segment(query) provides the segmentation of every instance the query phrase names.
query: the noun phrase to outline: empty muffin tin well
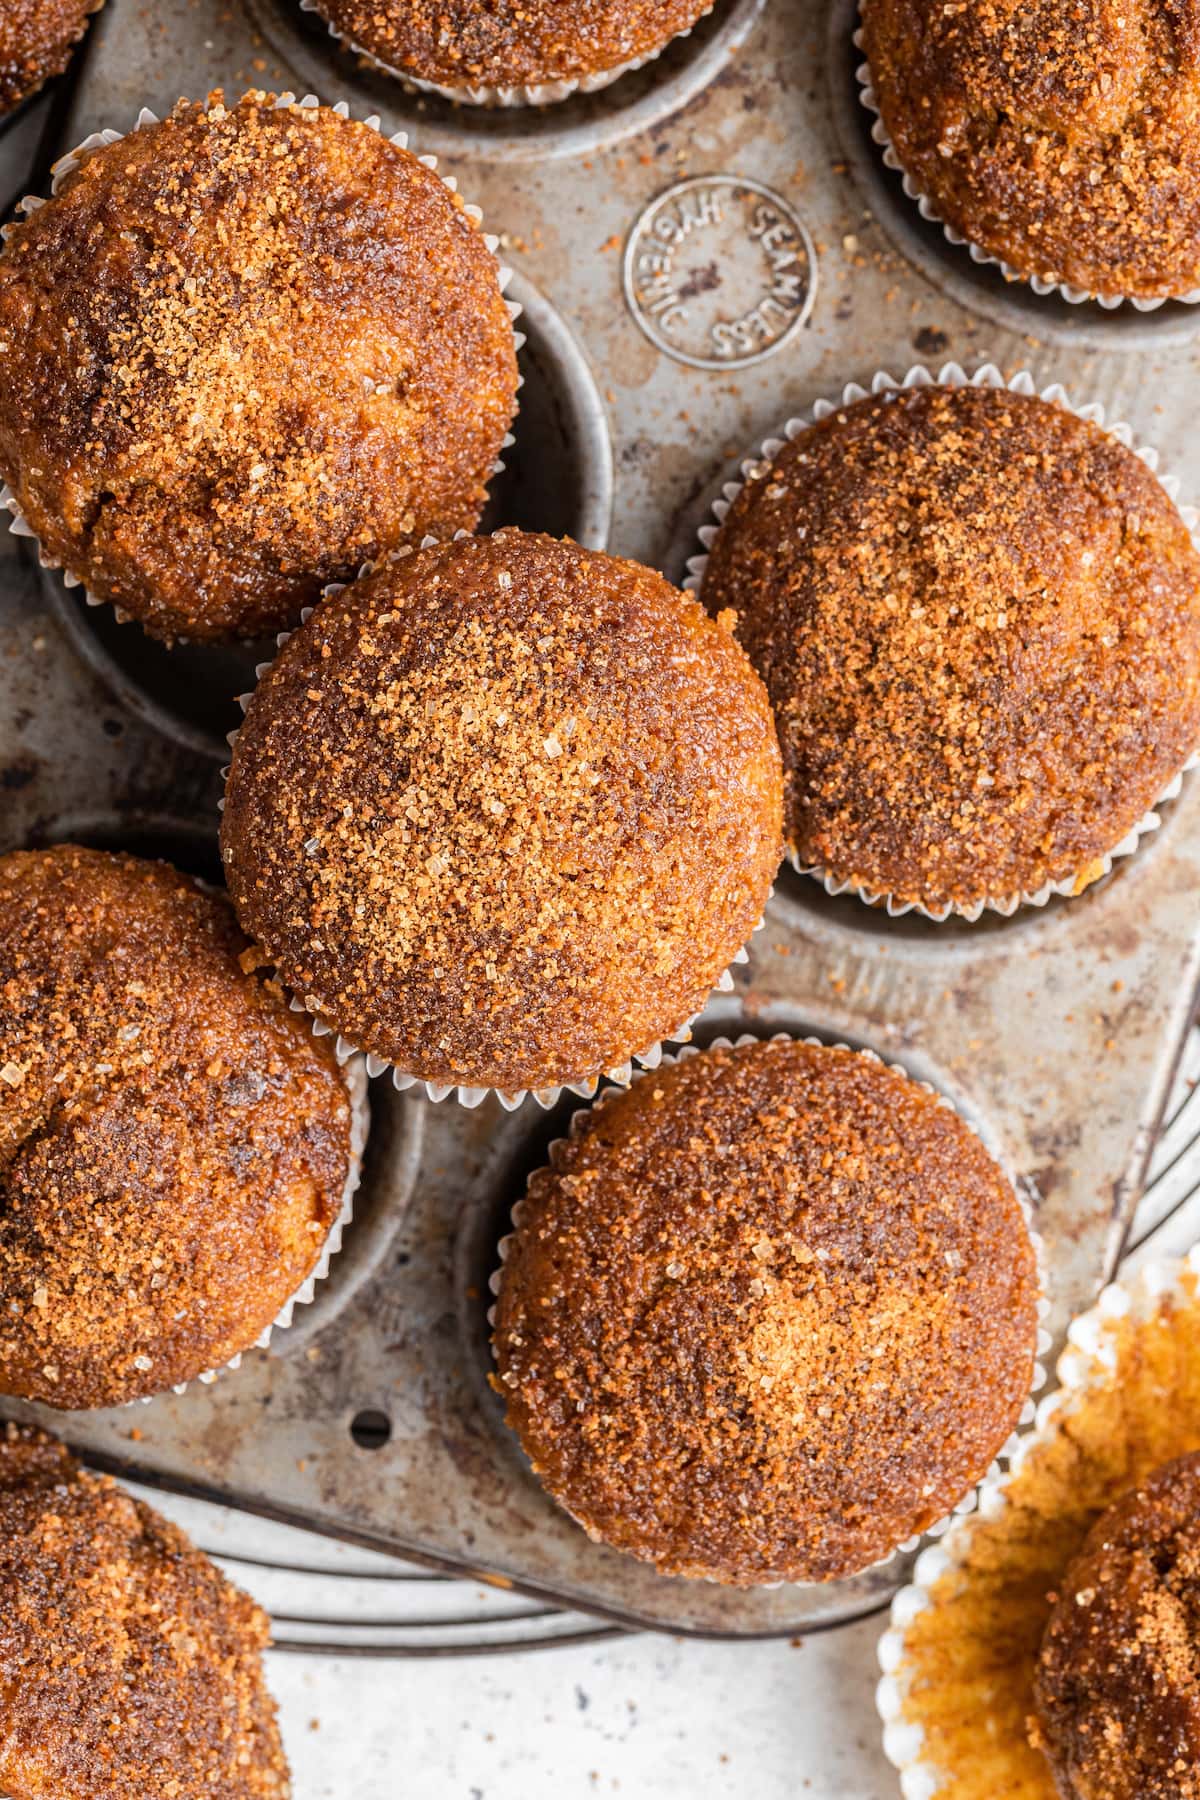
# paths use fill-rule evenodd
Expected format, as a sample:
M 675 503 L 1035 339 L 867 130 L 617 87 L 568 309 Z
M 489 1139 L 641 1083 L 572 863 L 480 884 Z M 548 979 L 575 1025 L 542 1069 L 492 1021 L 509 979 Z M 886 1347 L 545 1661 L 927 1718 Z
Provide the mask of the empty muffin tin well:
M 539 389 L 531 369 L 505 517 L 603 542 L 612 505 L 611 547 L 680 575 L 716 478 L 779 423 L 851 381 L 925 362 L 995 363 L 1099 401 L 1161 450 L 1191 500 L 1200 492 L 1189 357 L 1169 351 L 1172 315 L 1101 315 L 1017 293 L 943 243 L 897 255 L 898 218 L 926 229 L 875 157 L 853 87 L 852 8 L 819 0 L 771 0 L 740 51 L 672 117 L 651 90 L 721 24 L 756 12 L 735 4 L 626 86 L 528 118 L 469 117 L 356 68 L 308 17 L 302 45 L 253 23 L 290 0 L 160 0 L 151 36 L 123 3 L 100 14 L 62 144 L 222 84 L 231 95 L 250 83 L 350 99 L 448 160 L 510 257 L 555 301 L 552 315 L 523 290 L 531 356 L 546 344 L 543 420 L 523 443 Z M 431 1105 L 376 1082 L 365 1192 L 384 1246 L 334 1317 L 317 1302 L 295 1334 L 218 1384 L 138 1408 L 136 1445 L 124 1412 L 55 1420 L 89 1460 L 611 1617 L 673 1631 L 744 1637 L 805 1632 L 884 1604 L 903 1567 L 832 1587 L 741 1592 L 671 1580 L 590 1543 L 536 1486 L 487 1386 L 486 1282 L 510 1205 L 570 1113 Z M 1192 775 L 1141 852 L 1081 899 L 971 925 L 890 918 L 785 871 L 732 994 L 713 1003 L 697 1034 L 782 1027 L 867 1045 L 939 1085 L 989 1133 L 1036 1206 L 1058 1330 L 1114 1268 L 1184 1037 L 1200 967 L 1200 776 Z M 63 633 L 63 589 L 9 541 L 0 560 L 0 849 L 103 822 L 144 850 L 155 819 L 184 819 L 200 850 L 216 828 L 218 719 L 201 719 L 203 742 L 150 728 L 146 702 L 170 699 L 156 675 L 141 671 L 136 690 L 72 654 Z M 625 308 L 620 252 L 637 219 L 683 177 L 721 172 L 763 183 L 804 222 L 821 275 L 810 318 L 770 360 L 734 369 L 687 367 L 652 345 Z M 741 305 L 748 258 L 727 270 L 697 207 L 680 223 L 677 301 L 699 286 Z M 567 132 L 623 105 L 634 94 L 633 136 L 607 152 Z M 561 321 L 584 353 L 549 341 Z M 504 134 L 524 133 L 519 156 L 502 154 Z M 615 458 L 610 466 L 601 415 L 611 420 Z M 136 626 L 113 627 L 122 644 L 141 640 Z M 247 681 L 217 675 L 221 697 Z

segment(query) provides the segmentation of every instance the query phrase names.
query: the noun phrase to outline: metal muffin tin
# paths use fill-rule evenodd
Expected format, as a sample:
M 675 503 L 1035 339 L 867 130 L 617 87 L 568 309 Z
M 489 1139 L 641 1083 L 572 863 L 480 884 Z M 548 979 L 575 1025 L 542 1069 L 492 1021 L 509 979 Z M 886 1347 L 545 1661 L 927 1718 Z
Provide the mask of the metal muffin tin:
M 879 369 L 953 359 L 1031 370 L 1124 418 L 1200 493 L 1182 319 L 1065 307 L 1010 288 L 927 229 L 879 162 L 855 96 L 847 0 L 768 0 L 723 0 L 694 36 L 609 91 L 524 116 L 458 111 L 359 67 L 290 0 L 109 0 L 78 68 L 59 147 L 216 86 L 311 90 L 402 128 L 454 173 L 528 283 L 531 371 L 503 516 L 601 541 L 613 499 L 610 546 L 681 576 L 715 478 L 787 417 Z M 669 1579 L 593 1544 L 540 1492 L 488 1389 L 487 1283 L 511 1206 L 571 1112 L 434 1106 L 376 1082 L 362 1206 L 343 1252 L 301 1324 L 215 1383 L 130 1410 L 64 1417 L 6 1402 L 4 1411 L 46 1420 L 93 1462 L 631 1624 L 738 1638 L 814 1630 L 880 1607 L 907 1571 L 905 1558 L 846 1583 L 745 1592 Z M 733 994 L 712 1005 L 697 1035 L 786 1028 L 867 1045 L 944 1088 L 991 1136 L 1035 1205 L 1047 1253 L 1055 1329 L 1090 1298 L 1117 1260 L 1184 1037 L 1200 964 L 1200 780 L 1193 776 L 1138 854 L 1082 899 L 971 926 L 887 918 L 785 870 Z M 211 751 L 244 673 L 180 659 L 190 741 L 160 666 L 142 659 L 136 629 L 79 607 L 28 557 L 0 562 L 0 848 L 70 836 L 162 852 L 213 873 L 219 776 Z M 622 246 L 648 205 L 684 177 L 723 174 L 766 185 L 798 221 L 813 258 L 808 319 L 770 356 L 741 368 L 693 368 L 649 341 L 623 300 Z M 762 291 L 762 217 L 712 236 L 700 206 L 668 246 L 673 305 L 728 296 L 731 317 L 752 319 Z M 615 452 L 610 490 L 604 414 Z

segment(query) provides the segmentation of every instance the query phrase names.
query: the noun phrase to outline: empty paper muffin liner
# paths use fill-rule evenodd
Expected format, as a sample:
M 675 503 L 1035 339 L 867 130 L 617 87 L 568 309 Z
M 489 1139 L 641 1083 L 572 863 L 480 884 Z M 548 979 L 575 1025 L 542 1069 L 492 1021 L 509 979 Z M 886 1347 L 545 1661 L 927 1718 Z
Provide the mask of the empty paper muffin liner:
M 817 400 L 809 413 L 787 419 L 740 467 L 740 479 L 725 481 L 712 505 L 712 521 L 699 529 L 701 552 L 688 560 L 684 587 L 701 597 L 710 550 L 736 498 L 749 481 L 765 478 L 782 446 L 837 411 L 885 391 L 930 386 L 975 386 L 999 388 L 1056 405 L 1097 426 L 1136 455 L 1155 474 L 1200 550 L 1200 516 L 1194 507 L 1179 504 L 1179 478 L 1159 471 L 1159 452 L 1138 442 L 1128 424 L 1109 420 L 1101 403 L 1076 404 L 1057 382 L 1040 390 L 1027 370 L 1008 380 L 989 362 L 969 377 L 958 363 L 947 363 L 935 374 L 922 365 L 914 365 L 900 381 L 885 371 L 876 372 L 868 386 L 848 383 L 838 401 Z M 937 909 L 839 879 L 824 867 L 790 857 L 797 872 L 815 877 L 831 897 L 850 893 L 895 917 L 914 912 L 939 923 L 954 915 L 973 923 L 987 911 L 1009 917 L 1023 906 L 1044 907 L 1054 896 L 1074 896 L 1108 875 L 1116 861 L 1132 855 L 1142 838 L 1161 825 L 1158 808 L 1178 796 L 1183 775 L 1200 763 L 1200 749 L 1189 758 L 1161 792 L 1154 805 L 1102 859 L 1077 874 L 1044 884 L 1036 891 L 992 898 L 965 906 L 950 903 Z
M 312 1013 L 314 1034 L 336 1036 L 335 1052 L 340 1062 L 364 1054 L 368 1073 L 374 1078 L 390 1070 L 393 1083 L 397 1091 L 421 1090 L 430 1101 L 441 1102 L 453 1094 L 464 1107 L 475 1108 L 493 1093 L 506 1111 L 515 1111 L 530 1094 L 541 1108 L 549 1110 L 567 1093 L 592 1100 L 604 1079 L 625 1088 L 637 1072 L 659 1067 L 665 1043 L 686 1044 L 698 1014 L 691 1015 L 676 1028 L 665 1032 L 662 1038 L 619 1065 L 576 1080 L 545 1087 L 504 1090 L 492 1087 L 429 1082 L 370 1052 L 363 1052 L 337 1031 L 335 1026 L 293 993 L 290 1002 L 293 1011 Z M 732 966 L 748 962 L 748 950 L 743 946 L 733 955 L 731 967 L 721 975 L 713 992 L 721 994 L 734 991 Z M 369 561 L 359 570 L 357 580 L 371 574 L 379 565 Z M 332 583 L 324 590 L 322 598 L 344 590 L 346 583 Z M 273 664 L 269 660 L 256 666 L 256 675 L 260 681 Z M 244 714 L 254 694 L 248 693 L 236 697 Z M 401 559 L 412 553 L 411 546 L 392 552 L 390 560 Z M 429 535 L 419 544 L 421 549 L 433 547 L 439 540 Z M 293 633 L 277 633 L 276 644 L 281 649 Z M 311 606 L 303 611 L 301 622 L 306 623 L 313 613 Z M 231 749 L 239 735 L 236 730 L 227 734 Z M 765 916 L 753 927 L 755 932 L 762 930 Z M 461 531 L 455 534 L 455 540 L 470 535 Z M 217 806 L 223 813 L 225 801 L 222 797 Z M 229 765 L 222 770 L 223 777 L 228 777 Z
M 61 569 L 66 588 L 83 588 L 83 597 L 89 608 L 112 604 L 88 590 L 80 576 L 62 566 L 61 561 L 48 553 L 22 511 L 20 503 L 7 483 L 0 484 L 0 506 L 12 515 L 10 530 L 15 536 L 33 539 L 42 568 L 49 570 Z M 93 134 L 53 165 L 51 197 L 58 193 L 64 179 L 76 170 L 83 155 L 120 141 L 127 134 L 113 129 L 105 129 Z M 275 98 L 275 110 L 297 107 L 310 110 L 322 104 L 315 95 L 308 95 L 298 101 L 291 93 L 282 93 Z M 516 301 L 504 300 L 514 327 L 514 346 L 518 352 L 525 344 L 525 335 L 515 328 L 522 309 Z M 46 203 L 44 198 L 26 195 L 16 209 L 27 216 L 39 210 Z M 132 130 L 138 131 L 160 122 L 157 114 L 143 107 Z M 497 260 L 500 293 L 505 293 L 512 279 L 512 269 Z M 398 131 L 387 140 L 400 149 L 409 150 L 408 133 Z M 431 172 L 438 173 L 438 159 L 431 155 L 417 155 L 417 160 Z M 499 240 L 494 234 L 483 232 L 484 243 L 494 257 L 499 249 Z M 351 118 L 349 103 L 340 100 L 329 109 L 342 118 Z M 478 227 L 483 217 L 478 207 L 464 202 L 464 211 Z M 4 242 L 19 225 L 19 221 L 0 227 L 0 241 Z M 379 115 L 372 115 L 362 121 L 370 130 L 381 131 Z M 118 605 L 111 607 L 118 622 L 128 622 L 132 616 Z M 440 178 L 451 193 L 457 193 L 457 178 L 442 174 Z M 502 472 L 505 466 L 502 456 L 493 464 L 493 476 Z M 514 440 L 510 431 L 502 441 L 501 450 L 511 447 Z M 518 372 L 517 389 L 523 385 L 523 376 Z
M 313 1301 L 317 1282 L 326 1278 L 353 1216 L 354 1198 L 360 1182 L 362 1164 L 370 1123 L 366 1061 L 358 1055 L 338 1059 L 351 1107 L 349 1165 L 338 1211 L 325 1239 L 313 1270 L 250 1347 L 266 1349 L 275 1333 L 284 1331 L 292 1324 L 295 1309 Z M 243 1351 L 220 1368 L 203 1372 L 195 1379 L 209 1385 L 224 1371 L 237 1369 L 241 1363 Z M 186 1382 L 174 1385 L 175 1394 L 183 1394 L 191 1383 Z M 155 1395 L 142 1396 L 143 1403 L 148 1403 Z
M 861 103 L 872 117 L 871 137 L 882 150 L 884 165 L 900 174 L 905 194 L 916 206 L 924 219 L 939 226 L 948 242 L 956 248 L 965 248 L 976 265 L 998 268 L 1007 281 L 1024 283 L 1040 296 L 1056 294 L 1072 305 L 1094 303 L 1111 312 L 1126 304 L 1143 313 L 1156 311 L 1170 299 L 1186 305 L 1200 304 L 1200 288 L 1176 295 L 1154 298 L 1099 293 L 1037 275 L 1027 275 L 1002 259 L 984 250 L 942 219 L 934 203 L 922 192 L 901 161 L 884 123 L 869 63 L 865 58 L 865 32 L 860 28 L 853 34 L 854 47 L 864 55 L 864 61 L 855 70 Z
M 676 39 L 689 37 L 694 25 L 675 35 L 657 49 L 609 69 L 585 76 L 510 86 L 471 85 L 455 86 L 437 84 L 384 61 L 355 41 L 344 36 L 326 17 L 319 0 L 299 0 L 301 10 L 315 14 L 326 24 L 330 36 L 375 69 L 420 91 L 436 94 L 457 103 L 494 108 L 542 107 L 568 98 L 573 94 L 598 92 L 611 85 L 624 75 L 633 72 L 658 58 Z M 707 17 L 717 0 L 711 0 L 699 18 Z
M 1032 1210 L 1018 1183 L 1009 1182 L 1026 1224 L 1035 1256 L 1038 1278 L 1036 1353 L 1030 1391 L 1013 1434 L 999 1450 L 984 1482 L 995 1481 L 1017 1451 L 1021 1433 L 1035 1418 L 1034 1396 L 1042 1389 L 1047 1375 L 1041 1359 L 1050 1350 L 1051 1340 L 1044 1324 L 1048 1311 L 1043 1242 L 1034 1227 Z M 498 1265 L 488 1280 L 491 1293 L 498 1299 L 502 1289 L 504 1269 L 517 1232 L 528 1212 L 528 1189 L 537 1175 L 556 1167 L 563 1146 L 580 1133 L 589 1118 L 613 1099 L 618 1090 L 606 1089 L 589 1108 L 580 1108 L 571 1117 L 566 1138 L 554 1139 L 548 1147 L 547 1162 L 530 1176 L 526 1194 L 513 1205 L 510 1218 L 514 1229 L 501 1237 L 497 1245 Z M 885 1569 L 898 1559 L 940 1539 L 957 1520 L 973 1513 L 982 1484 L 972 1487 L 944 1517 L 930 1525 L 925 1532 L 900 1543 L 886 1556 L 843 1579 L 850 1580 L 874 1570 Z M 950 1098 L 932 1084 L 915 1078 L 900 1064 L 888 1063 L 874 1051 L 804 1036 L 802 1043 L 847 1051 L 881 1065 L 937 1098 L 940 1105 L 964 1117 Z M 752 1033 L 744 1033 L 734 1039 L 719 1036 L 702 1048 L 689 1044 L 674 1054 L 663 1054 L 659 1062 L 666 1068 L 711 1049 L 731 1049 L 765 1041 Z M 963 1119 L 1002 1169 L 1005 1163 L 986 1131 Z M 586 1532 L 587 1528 L 555 1495 L 547 1495 Z M 488 1327 L 495 1327 L 495 1299 L 487 1311 Z M 787 1041 L 793 1034 L 778 1031 L 768 1041 Z M 781 1581 L 767 1581 L 757 1585 L 772 1589 L 789 1585 Z M 632 1082 L 641 1079 L 645 1070 L 633 1071 Z M 721 1586 L 714 1576 L 698 1578 Z
M 1038 1404 L 1034 1429 L 1022 1437 L 1006 1471 L 991 1474 L 980 1488 L 978 1508 L 918 1558 L 912 1582 L 897 1595 L 878 1652 L 882 1675 L 876 1690 L 886 1755 L 899 1771 L 904 1800 L 975 1800 L 976 1796 L 1018 1792 L 1030 1800 L 1056 1800 L 1049 1765 L 1027 1740 L 1025 1722 L 1033 1707 L 1031 1674 L 1050 1607 L 1044 1596 L 1057 1585 L 1099 1514 L 1162 1463 L 1200 1447 L 1200 1258 L 1198 1245 L 1185 1258 L 1153 1261 L 1128 1279 L 1106 1287 L 1093 1308 L 1072 1321 L 1056 1370 L 1057 1387 Z M 1060 1499 L 1057 1507 L 1038 1481 L 1047 1482 Z

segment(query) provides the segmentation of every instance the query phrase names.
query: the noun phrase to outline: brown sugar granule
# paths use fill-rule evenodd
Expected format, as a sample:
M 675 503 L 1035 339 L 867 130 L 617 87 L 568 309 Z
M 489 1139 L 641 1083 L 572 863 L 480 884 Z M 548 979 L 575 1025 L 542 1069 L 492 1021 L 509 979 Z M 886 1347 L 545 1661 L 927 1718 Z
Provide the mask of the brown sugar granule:
M 854 886 L 942 911 L 1032 895 L 1051 881 L 1085 887 L 1200 744 L 1200 556 L 1166 491 L 1137 456 L 1094 425 L 1055 405 L 995 388 L 931 386 L 883 393 L 832 413 L 755 468 L 716 535 L 702 590 L 708 607 L 736 609 L 741 639 L 770 690 L 785 758 L 788 838 L 798 859 Z
M 87 154 L 53 199 L 17 227 L 0 258 L 0 467 L 44 547 L 91 590 L 166 639 L 251 637 L 295 622 L 328 581 L 351 578 L 365 560 L 398 545 L 474 527 L 516 400 L 514 338 L 495 259 L 471 214 L 431 169 L 372 129 L 323 107 L 278 106 L 255 92 L 236 105 L 180 103 L 168 119 Z
M 952 1108 L 907 1078 L 858 1053 L 779 1039 L 690 1056 L 597 1105 L 531 1182 L 503 1268 L 494 1329 L 497 1392 L 542 1484 L 593 1536 L 673 1573 L 737 1584 L 834 1579 L 867 1567 L 943 1515 L 984 1472 L 1017 1421 L 1032 1379 L 1038 1285 L 1031 1242 L 1010 1183 Z
M 938 1775 L 938 1800 L 1054 1800 L 1058 1791 L 1047 1761 L 1027 1730 L 1035 1709 L 1034 1680 L 1043 1636 L 1057 1594 L 1067 1594 L 1065 1573 L 1101 1514 L 1165 1462 L 1200 1450 L 1200 1302 L 1195 1271 L 1187 1270 L 1176 1291 L 1164 1294 L 1147 1318 L 1132 1311 L 1112 1328 L 1112 1363 L 1041 1430 L 1004 1488 L 1004 1504 L 964 1521 L 965 1544 L 948 1571 L 929 1587 L 929 1602 L 905 1628 L 904 1654 L 895 1678 L 903 1694 L 902 1721 L 922 1733 L 921 1761 Z
M 96 11 L 100 0 L 0 0 L 0 116 L 8 113 L 66 68 L 76 45 L 85 34 L 90 15 Z
M 32 1428 L 0 1423 L 0 1792 L 25 1800 L 288 1800 L 290 1784 L 273 1702 L 263 1679 L 261 1653 L 268 1642 L 268 1619 L 176 1527 L 109 1480 L 84 1471 L 57 1441 Z
M 165 865 L 65 846 L 0 857 L 0 1390 L 65 1408 L 105 1406 L 158 1392 L 222 1365 L 252 1344 L 311 1273 L 339 1208 L 349 1168 L 350 1102 L 334 1056 L 271 983 L 241 966 L 245 944 L 228 903 Z
M 690 29 L 711 6 L 713 0 L 318 0 L 318 10 L 337 32 L 390 68 L 436 85 L 453 87 L 533 85 L 603 74 L 654 54 L 675 36 Z
M 1037 1713 L 1035 1735 L 1067 1800 L 1196 1800 L 1200 1793 L 1200 1455 L 1192 1454 L 1166 1465 L 1102 1516 L 1062 1578 L 1042 1644 L 1034 1690 Z
M 241 920 L 299 995 L 352 1042 L 429 1082 L 517 1090 L 585 1080 L 651 1047 L 697 1011 L 760 917 L 780 855 L 782 770 L 765 691 L 728 629 L 650 570 L 563 542 L 509 531 L 416 552 L 323 602 L 262 679 L 235 745 L 221 834 L 228 884 Z
M 1158 298 L 1186 294 L 1200 287 L 1200 7 L 1195 0 L 910 0 L 862 0 L 865 46 L 884 124 L 905 171 L 947 225 L 1027 278 L 1040 277 L 1104 296 Z

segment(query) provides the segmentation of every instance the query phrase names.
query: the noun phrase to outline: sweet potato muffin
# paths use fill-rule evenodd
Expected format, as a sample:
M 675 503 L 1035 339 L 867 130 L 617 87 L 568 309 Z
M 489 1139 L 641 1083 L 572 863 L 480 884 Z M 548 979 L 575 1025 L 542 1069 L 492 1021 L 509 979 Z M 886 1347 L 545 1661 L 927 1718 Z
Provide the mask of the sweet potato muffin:
M 42 87 L 45 81 L 65 71 L 76 45 L 86 32 L 89 16 L 98 9 L 99 0 L 0 0 L 0 116 L 7 114 Z
M 1032 1244 L 1012 1187 L 974 1134 L 941 1098 L 863 1054 L 778 1039 L 698 1053 L 603 1098 L 530 1183 L 502 1269 L 492 1340 L 508 1418 L 546 1489 L 597 1539 L 655 1564 L 661 1572 L 739 1584 L 830 1579 L 861 1571 L 946 1513 L 984 1472 L 1016 1423 L 1032 1382 L 1038 1286 Z
M 109 1480 L 83 1470 L 56 1440 L 31 1428 L 0 1423 L 0 1791 L 16 1800 L 286 1800 L 291 1789 L 273 1702 L 263 1679 L 261 1653 L 268 1641 L 268 1620 L 175 1526 Z
M 509 531 L 416 552 L 327 599 L 287 643 L 256 691 L 234 749 L 221 837 L 227 878 L 242 924 L 308 1006 L 353 1043 L 428 1083 L 516 1092 L 584 1081 L 659 1043 L 698 1010 L 760 918 L 780 853 L 782 771 L 766 694 L 724 621 L 711 621 L 695 602 L 641 566 L 537 535 Z
M 981 0 L 950 6 L 942 0 L 861 0 L 866 52 L 881 116 L 902 167 L 939 216 L 972 243 L 1025 277 L 1065 283 L 1097 296 L 1159 299 L 1200 289 L 1200 4 L 1193 0 Z
M 0 859 L 0 1391 L 68 1408 L 105 1406 L 161 1391 L 221 1365 L 252 1345 L 310 1274 L 339 1211 L 350 1168 L 350 1105 L 336 1060 L 271 982 L 261 979 L 227 902 L 163 864 L 65 846 Z
M 318 0 L 318 10 L 339 34 L 394 71 L 440 87 L 456 88 L 532 86 L 563 81 L 589 81 L 656 54 L 676 35 L 688 31 L 711 6 L 713 0 Z
M 1063 1800 L 1196 1800 L 1200 1795 L 1200 1453 L 1167 1464 L 1102 1515 L 1064 1575 L 1043 1640 L 1035 1684 L 1037 1715 L 1032 1734 L 1048 1759 Z
M 740 637 L 771 692 L 787 770 L 787 835 L 796 860 L 850 886 L 941 914 L 1011 906 L 1051 884 L 1086 887 L 1200 745 L 1200 556 L 1165 489 L 1131 449 L 1063 408 L 999 388 L 935 386 L 886 391 L 834 412 L 755 468 L 716 534 L 701 593 L 709 608 L 736 610 Z
M 46 551 L 97 595 L 136 617 L 156 636 L 214 640 L 254 636 L 294 623 L 327 582 L 354 574 L 365 559 L 404 543 L 473 527 L 516 402 L 514 337 L 495 259 L 473 217 L 432 170 L 373 130 L 324 107 L 282 106 L 255 92 L 236 105 L 181 103 L 167 119 L 86 154 L 50 201 L 14 229 L 0 261 L 0 469 Z

